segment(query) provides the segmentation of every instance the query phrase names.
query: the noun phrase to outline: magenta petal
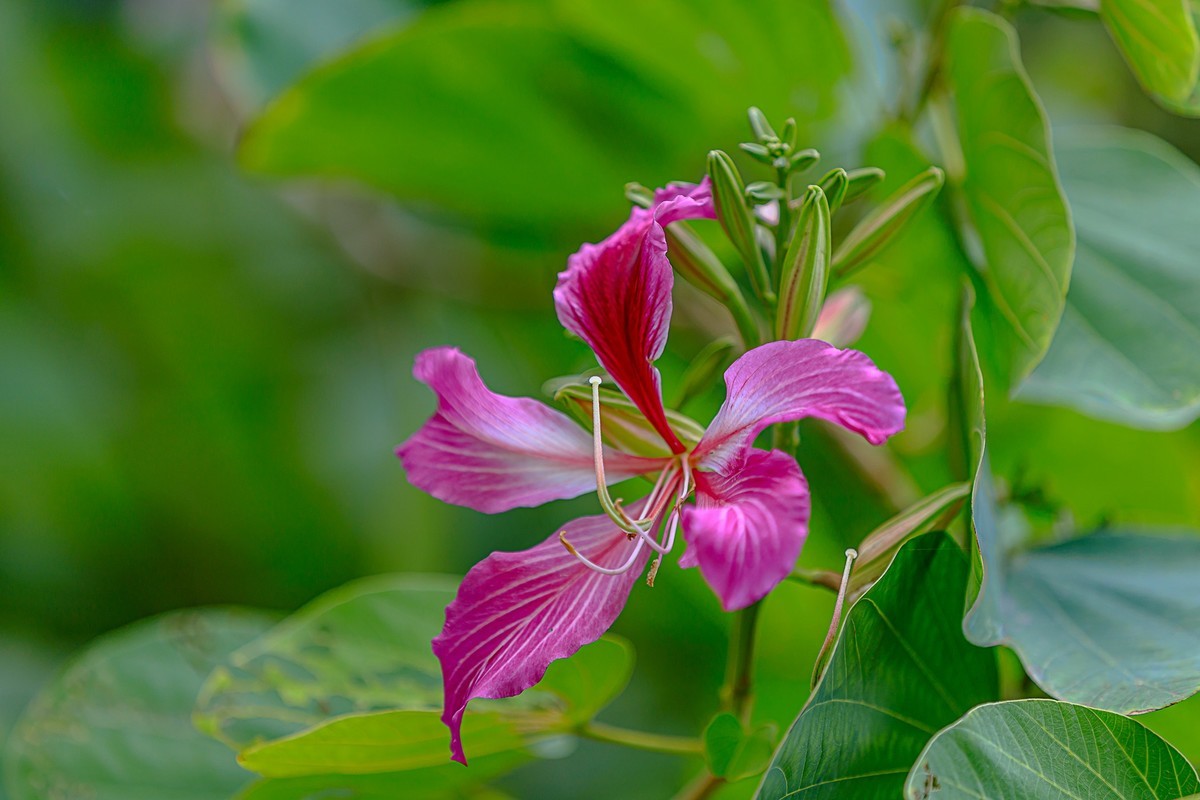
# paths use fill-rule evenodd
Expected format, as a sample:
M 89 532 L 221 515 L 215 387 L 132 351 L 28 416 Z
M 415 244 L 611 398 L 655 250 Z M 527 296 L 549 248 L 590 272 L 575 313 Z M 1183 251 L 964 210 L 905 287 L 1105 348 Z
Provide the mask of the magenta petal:
M 877 367 L 865 354 L 854 350 L 840 350 L 815 338 L 767 343 L 744 354 L 726 370 L 727 397 L 695 451 L 704 466 L 723 472 L 735 468 L 759 432 L 769 425 L 812 416 L 841 425 L 877 445 L 904 428 L 906 408 L 894 379 Z
M 669 426 L 663 410 L 659 374 L 653 365 L 665 346 L 672 305 L 673 273 L 669 262 L 663 225 L 680 220 L 714 215 L 707 184 L 688 187 L 674 185 L 655 194 L 661 201 L 653 210 L 637 208 L 617 231 L 598 244 L 586 244 L 568 259 L 568 269 L 561 273 L 553 295 L 561 324 L 589 344 L 604 367 L 676 454 L 686 449 Z
M 438 395 L 438 409 L 423 427 L 396 449 L 411 483 L 441 500 L 490 513 L 572 497 L 596 488 L 591 436 L 567 416 L 532 399 L 508 397 L 492 393 L 480 379 L 474 361 L 453 348 L 435 348 L 418 354 L 413 374 Z M 609 481 L 618 481 L 655 469 L 657 461 L 606 451 L 606 476 Z
M 557 534 L 527 551 L 493 553 L 469 571 L 447 609 L 444 629 L 433 641 L 433 651 L 441 662 L 445 688 L 444 723 L 450 728 L 452 759 L 466 764 L 461 738 L 461 722 L 467 703 L 475 697 L 498 698 L 516 695 L 540 681 L 552 661 L 572 655 L 581 647 L 598 639 L 611 625 L 624 606 L 631 589 L 645 567 L 650 549 L 642 549 L 631 569 L 620 575 L 606 575 L 589 569 L 566 551 Z M 602 567 L 613 568 L 625 562 L 636 545 L 604 515 L 576 519 L 562 530 L 577 551 Z M 637 514 L 640 503 L 630 509 Z
M 720 599 L 724 610 L 732 611 L 747 607 L 765 596 L 793 570 L 806 537 L 810 512 L 810 498 L 807 482 L 794 459 L 779 451 L 751 450 L 740 470 L 731 476 L 702 472 L 696 473 L 697 498 L 695 506 L 684 508 L 683 535 L 687 545 L 685 556 L 678 563 L 684 567 L 698 565 L 703 576 Z

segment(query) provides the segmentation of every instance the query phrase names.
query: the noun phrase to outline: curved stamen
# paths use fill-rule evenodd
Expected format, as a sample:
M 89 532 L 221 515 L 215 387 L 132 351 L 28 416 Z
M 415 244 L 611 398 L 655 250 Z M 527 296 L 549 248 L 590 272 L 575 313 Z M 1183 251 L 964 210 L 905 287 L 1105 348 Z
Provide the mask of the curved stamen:
M 580 553 L 576 549 L 567 539 L 564 531 L 560 531 L 559 536 L 561 542 L 570 554 L 587 567 L 597 572 L 608 575 L 618 575 L 627 572 L 633 565 L 643 545 L 643 540 L 638 538 L 627 560 L 620 567 L 612 568 L 607 568 L 596 564 Z
M 613 500 L 608 491 L 604 468 L 599 390 L 602 380 L 599 376 L 594 376 L 589 379 L 593 393 L 593 424 L 594 460 L 597 483 L 597 496 L 604 512 L 621 530 L 636 535 L 637 527 L 629 517 Z

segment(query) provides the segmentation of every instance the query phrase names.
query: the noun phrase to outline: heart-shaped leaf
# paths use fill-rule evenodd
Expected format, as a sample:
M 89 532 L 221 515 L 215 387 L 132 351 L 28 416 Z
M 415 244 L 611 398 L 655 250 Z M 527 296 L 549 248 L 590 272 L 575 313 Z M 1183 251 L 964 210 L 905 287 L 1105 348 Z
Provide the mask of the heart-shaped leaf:
M 1195 267 L 1200 245 L 1200 226 L 1195 224 L 1195 209 L 1200 207 L 1200 169 L 1182 154 L 1149 134 L 1112 128 L 1068 130 L 1058 137 L 1056 148 L 1062 179 L 1072 205 L 1078 237 L 1075 267 L 1062 321 L 1045 359 L 1019 389 L 1018 399 L 1066 405 L 1096 417 L 1136 427 L 1162 429 L 1182 427 L 1200 416 L 1200 272 Z
M 961 629 L 961 599 L 966 590 L 968 563 L 964 552 L 943 533 L 935 532 L 907 541 L 878 582 L 850 610 L 824 675 L 780 746 L 757 794 L 758 800 L 779 800 L 783 797 L 885 799 L 897 798 L 914 759 L 932 735 L 979 703 L 996 700 L 998 689 L 994 654 L 967 643 Z
M 1167 800 L 1200 789 L 1195 770 L 1176 750 L 1139 723 L 1114 713 L 1048 700 L 1023 700 L 981 705 L 931 739 L 906 780 L 906 800 L 955 800 L 984 797 L 994 800 L 1063 800 L 1101 797 L 1113 800 Z

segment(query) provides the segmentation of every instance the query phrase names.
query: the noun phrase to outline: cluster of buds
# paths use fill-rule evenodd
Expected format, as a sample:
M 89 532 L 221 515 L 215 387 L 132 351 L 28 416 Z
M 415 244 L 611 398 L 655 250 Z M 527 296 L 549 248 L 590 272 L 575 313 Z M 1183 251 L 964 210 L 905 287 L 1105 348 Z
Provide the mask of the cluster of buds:
M 771 179 L 746 182 L 731 156 L 720 149 L 709 152 L 707 166 L 716 216 L 739 258 L 748 283 L 750 301 L 733 274 L 685 221 L 669 225 L 666 231 L 669 259 L 680 275 L 729 309 L 747 348 L 767 339 L 791 340 L 815 336 L 835 338 L 845 345 L 845 331 L 817 329 L 824 308 L 823 328 L 829 328 L 834 316 L 845 323 L 862 325 L 866 300 L 851 291 L 830 302 L 840 307 L 835 316 L 825 306 L 830 283 L 842 280 L 869 262 L 922 207 L 935 197 L 943 182 L 942 172 L 934 166 L 913 178 L 865 215 L 834 246 L 833 221 L 839 211 L 885 179 L 884 171 L 871 167 L 847 170 L 837 166 L 806 186 L 800 179 L 821 161 L 815 148 L 798 149 L 796 120 L 787 118 L 778 133 L 759 109 L 751 108 L 748 116 L 755 140 L 740 143 L 741 150 L 774 173 Z M 633 202 L 648 207 L 653 199 L 648 189 L 632 183 L 626 193 Z

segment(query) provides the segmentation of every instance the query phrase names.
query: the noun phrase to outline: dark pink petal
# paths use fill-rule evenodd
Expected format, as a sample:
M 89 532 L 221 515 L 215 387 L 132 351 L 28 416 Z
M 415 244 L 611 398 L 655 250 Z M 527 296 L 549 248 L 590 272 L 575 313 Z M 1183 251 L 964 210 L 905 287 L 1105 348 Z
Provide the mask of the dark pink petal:
M 552 661 L 572 655 L 581 647 L 598 639 L 616 619 L 644 568 L 651 550 L 645 547 L 627 573 L 609 576 L 589 569 L 567 552 L 557 534 L 528 551 L 493 553 L 469 571 L 447 609 L 444 629 L 431 643 L 442 665 L 445 693 L 443 721 L 450 729 L 452 759 L 466 764 L 461 738 L 462 718 L 468 702 L 474 698 L 498 698 L 516 695 L 540 681 Z M 562 530 L 577 551 L 602 567 L 614 568 L 624 563 L 636 545 L 604 515 L 576 519 Z M 638 514 L 641 503 L 630 508 Z
M 728 476 L 707 472 L 696 472 L 696 505 L 684 508 L 683 531 L 688 550 L 678 563 L 683 567 L 699 566 L 703 576 L 720 599 L 724 610 L 733 611 L 750 605 L 767 595 L 794 567 L 806 537 L 810 512 L 810 497 L 807 483 L 795 460 L 780 451 L 751 450 L 739 471 Z
M 491 514 L 520 506 L 535 506 L 551 500 L 573 497 L 596 488 L 591 435 L 562 413 L 532 399 L 507 397 L 491 392 L 480 379 L 474 361 L 453 348 L 433 348 L 418 355 L 413 374 L 438 395 L 438 409 L 422 428 L 396 449 L 411 483 L 439 499 Z M 659 462 L 606 450 L 606 478 L 613 483 L 655 469 Z
M 905 403 L 893 378 L 878 368 L 865 354 L 854 350 L 840 350 L 815 338 L 767 343 L 744 354 L 726 370 L 727 397 L 695 451 L 702 465 L 724 473 L 735 468 L 759 432 L 771 424 L 813 417 L 836 423 L 860 435 L 877 445 L 904 428 Z
M 663 225 L 679 220 L 714 216 L 707 184 L 688 187 L 677 185 L 656 192 L 657 204 L 653 209 L 633 208 L 629 219 L 613 234 L 598 244 L 586 244 L 568 259 L 568 269 L 561 273 L 554 294 L 558 316 L 564 327 L 584 340 L 594 351 L 598 360 L 676 454 L 686 449 L 667 422 L 662 404 L 659 374 L 653 365 L 665 346 L 672 305 L 673 273 L 669 262 Z

